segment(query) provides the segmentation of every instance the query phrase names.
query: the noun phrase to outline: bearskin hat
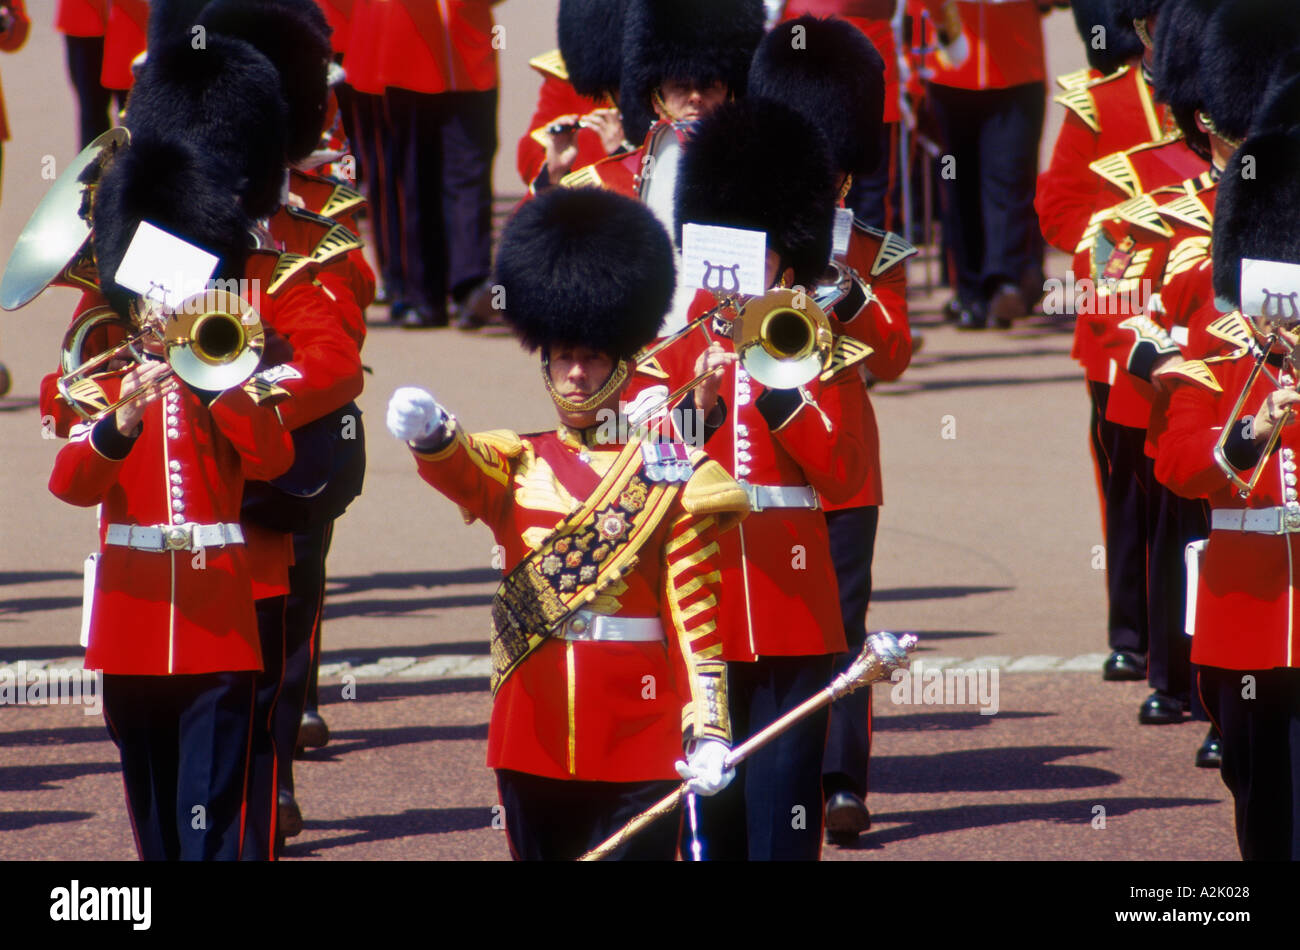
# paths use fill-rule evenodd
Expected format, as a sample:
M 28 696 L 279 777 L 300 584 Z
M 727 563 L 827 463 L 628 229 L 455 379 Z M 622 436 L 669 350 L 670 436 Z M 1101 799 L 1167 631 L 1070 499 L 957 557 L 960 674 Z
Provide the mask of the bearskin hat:
M 251 244 L 249 233 L 253 223 L 242 207 L 227 166 L 182 140 L 143 134 L 133 136 L 131 143 L 103 173 L 94 195 L 92 243 L 101 286 L 114 310 L 126 317 L 135 293 L 117 284 L 114 277 L 141 221 L 146 221 L 218 257 L 217 277 L 234 280 L 242 276 Z
M 505 291 L 505 317 L 529 351 L 558 344 L 580 344 L 625 360 L 658 336 L 675 289 L 674 251 L 666 231 L 649 209 L 635 200 L 599 188 L 556 188 L 523 205 L 507 224 L 498 249 L 495 280 Z
M 1218 186 L 1212 242 L 1214 288 L 1216 296 L 1236 306 L 1240 305 L 1241 262 L 1244 258 L 1300 264 L 1300 230 L 1295 227 L 1294 210 L 1300 203 L 1300 130 L 1294 129 L 1265 134 L 1247 140 L 1229 162 Z
M 679 236 L 684 222 L 767 232 L 768 248 L 781 255 L 783 266 L 793 268 L 796 282 L 811 287 L 825 271 L 831 254 L 836 197 L 830 153 L 823 136 L 803 116 L 781 103 L 759 98 L 725 104 L 700 123 L 682 158 L 676 183 L 675 216 Z
M 765 11 L 761 0 L 629 0 L 623 42 L 623 63 L 620 103 L 625 131 L 630 141 L 640 143 L 656 119 L 650 97 L 665 80 L 693 81 L 704 85 L 723 80 L 737 98 L 745 93 L 747 72 L 754 53 L 764 34 Z
M 147 49 L 151 50 L 166 42 L 183 36 L 187 40 L 193 39 L 192 29 L 194 25 L 198 24 L 201 12 L 209 0 L 151 0 L 149 7 L 147 34 Z
M 325 120 L 329 94 L 328 69 L 332 55 L 331 30 L 322 12 L 313 0 L 213 0 L 204 8 L 200 21 L 209 31 L 243 40 L 267 57 L 278 71 L 281 89 L 288 108 L 288 157 L 292 163 L 306 158 L 319 144 Z
M 271 214 L 278 205 L 286 161 L 285 140 L 286 108 L 280 93 L 277 73 L 269 61 L 249 45 L 232 38 L 208 34 L 203 48 L 196 49 L 187 38 L 168 41 L 151 51 L 132 91 L 125 123 L 133 138 L 178 139 L 220 164 L 239 193 L 248 214 L 256 219 Z
M 1145 49 L 1133 25 L 1132 19 L 1117 16 L 1114 9 L 1116 0 L 1073 0 L 1072 9 L 1078 32 L 1084 43 L 1089 66 L 1106 75 L 1115 72 Z M 1098 34 L 1098 27 L 1103 31 Z
M 1203 82 L 1203 46 L 1210 21 L 1221 0 L 1169 0 L 1162 12 L 1154 52 L 1153 79 L 1157 98 L 1169 106 L 1189 146 L 1200 156 L 1208 160 L 1210 156 L 1209 136 L 1196 126 L 1196 113 L 1204 107 Z
M 1250 133 L 1257 110 L 1300 55 L 1300 3 L 1278 3 L 1274 0 L 1223 0 L 1210 22 L 1201 60 L 1205 109 L 1222 138 L 1240 141 Z
M 1148 18 L 1161 12 L 1166 0 L 1112 0 L 1113 13 L 1116 18 L 1124 22 L 1130 23 L 1135 20 Z M 1076 4 L 1078 0 L 1073 0 Z
M 557 29 L 559 47 L 572 85 L 579 94 L 596 99 L 619 92 L 622 69 L 622 43 L 627 0 L 560 0 Z
M 829 144 L 835 168 L 856 175 L 872 172 L 880 161 L 880 134 L 885 98 L 884 62 L 869 39 L 851 23 L 843 19 L 805 16 L 779 24 L 761 41 L 748 75 L 748 95 L 782 102 L 819 127 Z

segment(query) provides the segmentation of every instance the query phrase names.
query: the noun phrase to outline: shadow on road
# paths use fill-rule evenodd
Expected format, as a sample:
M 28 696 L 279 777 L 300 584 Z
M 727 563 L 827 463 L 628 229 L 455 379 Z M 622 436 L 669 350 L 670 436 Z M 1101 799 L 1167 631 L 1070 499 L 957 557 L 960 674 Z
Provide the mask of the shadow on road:
M 873 821 L 878 824 L 901 822 L 899 827 L 874 829 L 849 850 L 877 850 L 891 843 L 932 835 L 977 828 L 987 828 L 1030 821 L 1044 821 L 1062 824 L 1087 825 L 1093 821 L 1096 805 L 1104 806 L 1107 819 L 1151 809 L 1165 809 L 1201 805 L 1218 805 L 1218 800 L 1199 798 L 1161 798 L 1141 797 L 1095 798 L 1064 801 L 1012 804 L 995 804 L 968 806 L 931 810 L 879 813 L 873 812 Z
M 46 596 L 38 597 L 18 598 L 0 601 L 0 615 L 7 614 L 17 614 L 80 607 L 83 599 L 79 596 L 69 597 Z
M 88 775 L 116 773 L 120 771 L 120 762 L 67 763 L 36 765 L 0 766 L 0 791 L 48 791 L 60 788 L 60 783 Z
M 328 663 L 346 662 L 353 666 L 372 663 L 387 657 L 411 657 L 422 658 L 446 655 L 489 655 L 490 649 L 486 635 L 481 640 L 433 643 L 409 646 L 385 646 L 370 648 L 350 648 L 322 651 L 322 663 Z
M 0 747 L 24 747 L 66 745 L 93 742 L 112 742 L 106 731 L 101 717 L 87 717 L 87 728 L 69 727 L 35 730 L 21 730 L 0 732 Z
M 80 582 L 83 574 L 65 571 L 2 571 L 0 575 L 0 586 L 57 581 L 74 580 Z
M 968 750 L 933 754 L 873 757 L 870 785 L 872 791 L 893 794 L 911 794 L 945 792 L 982 792 L 1087 788 L 1115 784 L 1122 781 L 1122 776 L 1109 770 L 1091 766 L 1056 764 L 1055 760 L 1111 750 L 1105 747 L 1085 746 L 1029 746 Z
M 1003 586 L 926 586 L 924 587 L 905 587 L 884 589 L 872 592 L 872 602 L 890 602 L 957 598 L 986 593 L 1011 591 L 1015 588 Z
M 330 743 L 324 748 L 307 751 L 298 756 L 299 760 L 317 762 L 333 761 L 341 756 L 366 750 L 386 748 L 408 744 L 441 741 L 485 741 L 488 736 L 488 723 L 463 725 L 415 726 L 331 732 Z
M 424 835 L 487 829 L 491 827 L 493 816 L 491 808 L 477 808 L 410 809 L 400 814 L 359 816 L 333 821 L 306 820 L 304 826 L 307 831 L 325 831 L 355 832 L 321 840 L 288 844 L 281 853 L 286 858 L 318 856 L 321 851 L 343 846 Z
M 345 602 L 327 601 L 323 615 L 324 619 L 337 619 L 345 617 L 392 617 L 432 610 L 484 606 L 492 604 L 493 594 L 472 594 L 450 595 L 439 597 L 410 599 L 392 598 L 366 599 Z
M 0 831 L 17 831 L 29 829 L 40 825 L 84 821 L 95 817 L 95 813 L 68 811 L 10 811 L 0 813 Z
M 904 715 L 876 716 L 872 719 L 872 732 L 884 731 L 898 732 L 962 731 L 987 727 L 993 725 L 995 720 L 1025 719 L 1051 716 L 1055 713 L 1021 712 L 1000 712 L 995 716 L 981 715 L 976 707 L 966 712 L 909 713 Z
M 433 680 L 412 680 L 408 682 L 359 680 L 355 685 L 356 693 L 355 699 L 347 700 L 342 697 L 343 683 L 321 683 L 319 697 L 322 706 L 343 702 L 382 702 L 413 696 L 430 696 L 477 692 L 487 693 L 489 689 L 488 677 L 457 677 Z

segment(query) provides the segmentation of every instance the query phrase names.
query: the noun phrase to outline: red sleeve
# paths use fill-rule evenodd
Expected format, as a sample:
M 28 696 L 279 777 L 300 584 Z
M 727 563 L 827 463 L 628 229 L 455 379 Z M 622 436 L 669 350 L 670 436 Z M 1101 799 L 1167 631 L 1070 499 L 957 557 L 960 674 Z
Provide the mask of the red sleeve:
M 1178 495 L 1189 498 L 1206 497 L 1228 485 L 1228 479 L 1215 463 L 1213 451 L 1221 432 L 1217 401 L 1213 394 L 1195 383 L 1174 381 L 1175 388 L 1165 418 L 1165 429 L 1158 438 L 1155 465 L 1155 477 Z
M 294 430 L 345 405 L 361 393 L 364 383 L 358 346 L 347 327 L 357 320 L 355 304 L 315 283 L 303 283 L 287 290 L 266 304 L 265 322 L 289 342 L 295 352 L 287 371 L 277 374 L 276 383 L 295 397 L 280 403 L 277 408 L 286 428 Z
M 861 486 L 866 477 L 869 460 L 867 449 L 859 435 L 864 429 L 864 401 L 860 394 L 861 382 L 855 372 L 845 371 L 828 385 L 810 385 L 808 389 L 817 406 L 803 404 L 789 421 L 773 431 L 774 438 L 802 469 L 811 486 L 832 504 L 847 501 Z
M 872 281 L 871 288 L 876 298 L 862 314 L 845 326 L 847 332 L 873 348 L 873 353 L 865 361 L 866 368 L 876 378 L 885 382 L 899 378 L 909 365 L 913 348 L 906 295 L 907 287 L 905 266 L 899 264 L 886 271 Z
M 540 89 L 537 107 L 528 127 L 529 131 L 521 137 L 517 150 L 517 167 L 524 185 L 532 187 L 545 165 L 545 146 L 539 139 L 556 119 L 569 115 L 581 116 L 602 107 L 600 103 L 578 94 L 571 84 L 547 74 Z M 577 136 L 578 154 L 572 170 L 580 169 L 605 158 L 606 153 L 599 135 L 589 129 L 581 129 Z
M 465 433 L 456 424 L 454 438 L 450 444 L 437 452 L 427 453 L 412 449 L 421 478 L 459 506 L 473 518 L 481 520 L 495 532 L 502 523 L 513 496 L 512 479 L 513 461 L 494 445 L 482 439 Z
M 92 425 L 79 424 L 73 427 L 68 441 L 60 450 L 56 457 L 49 484 L 50 492 L 64 502 L 80 507 L 90 507 L 100 503 L 111 486 L 117 481 L 124 459 L 110 459 L 97 450 L 91 443 Z
M 1097 136 L 1074 112 L 1067 112 L 1055 145 L 1049 167 L 1038 179 L 1035 206 L 1044 238 L 1053 246 L 1068 253 L 1074 253 L 1096 207 L 1099 179 L 1089 166 L 1097 157 Z
M 273 408 L 257 406 L 241 387 L 233 387 L 220 394 L 209 406 L 215 424 L 235 448 L 241 458 L 241 469 L 248 480 L 269 480 L 285 473 L 292 465 L 294 454 L 292 438 Z
M 323 290 L 333 298 L 344 321 L 344 327 L 359 351 L 364 343 L 367 331 L 363 312 L 373 299 L 374 289 L 373 273 L 363 260 L 366 270 L 364 274 L 358 271 L 350 257 L 327 265 L 319 273 L 318 279 Z

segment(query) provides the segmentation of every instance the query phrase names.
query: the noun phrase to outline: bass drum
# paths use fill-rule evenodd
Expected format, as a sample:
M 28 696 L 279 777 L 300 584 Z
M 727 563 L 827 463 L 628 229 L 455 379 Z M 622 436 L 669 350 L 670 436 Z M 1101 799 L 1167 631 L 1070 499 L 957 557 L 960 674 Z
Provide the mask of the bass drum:
M 664 226 L 676 247 L 678 237 L 675 223 L 674 206 L 675 186 L 682 157 L 694 127 L 694 122 L 676 122 L 661 120 L 653 126 L 648 134 L 636 196 L 651 210 Z M 678 282 L 672 306 L 664 322 L 662 333 L 667 335 L 685 326 L 688 321 L 687 312 L 697 293 L 694 289 L 683 285 L 680 248 L 677 248 L 676 259 Z

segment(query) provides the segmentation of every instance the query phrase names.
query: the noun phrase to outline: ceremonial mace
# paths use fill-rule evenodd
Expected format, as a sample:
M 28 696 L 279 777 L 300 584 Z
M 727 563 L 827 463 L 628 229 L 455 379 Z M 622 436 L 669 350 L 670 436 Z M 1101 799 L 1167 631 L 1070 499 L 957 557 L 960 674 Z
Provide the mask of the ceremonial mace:
M 729 752 L 724 761 L 724 771 L 733 767 L 796 723 L 819 709 L 864 686 L 890 677 L 892 673 L 908 664 L 909 654 L 919 642 L 915 635 L 906 634 L 899 638 L 890 633 L 881 632 L 869 636 L 861 652 L 848 669 L 833 680 L 831 684 Z M 683 782 L 681 786 L 634 818 L 603 842 L 579 857 L 580 861 L 599 860 L 608 856 L 655 820 L 672 812 L 688 792 L 688 783 Z

